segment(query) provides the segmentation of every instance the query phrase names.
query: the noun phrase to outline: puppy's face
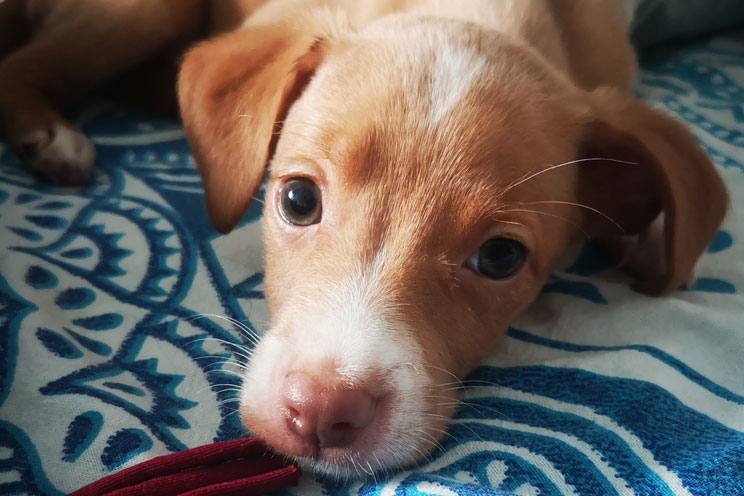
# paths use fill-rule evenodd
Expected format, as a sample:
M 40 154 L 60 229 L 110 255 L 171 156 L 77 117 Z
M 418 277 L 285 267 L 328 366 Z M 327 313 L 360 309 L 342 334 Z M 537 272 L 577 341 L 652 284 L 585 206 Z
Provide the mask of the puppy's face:
M 269 331 L 256 348 L 246 374 L 241 399 L 241 413 L 248 428 L 278 450 L 315 469 L 340 476 L 408 464 L 430 451 L 444 432 L 454 408 L 457 384 L 493 347 L 505 329 L 533 301 L 564 248 L 580 234 L 640 233 L 666 205 L 657 192 L 665 176 L 655 166 L 620 174 L 610 165 L 637 163 L 639 157 L 658 163 L 656 155 L 603 123 L 596 124 L 591 101 L 524 46 L 515 45 L 503 36 L 461 23 L 399 17 L 377 23 L 355 34 L 298 51 L 309 51 L 282 71 L 294 71 L 278 95 L 259 90 L 264 99 L 275 98 L 268 125 L 261 128 L 262 108 L 251 108 L 256 84 L 212 84 L 212 90 L 191 90 L 188 57 L 180 86 L 185 123 L 204 176 L 210 212 L 217 225 L 234 223 L 246 200 L 234 190 L 259 183 L 261 173 L 231 175 L 236 166 L 223 156 L 267 156 L 275 121 L 282 121 L 265 198 L 266 296 L 272 323 Z M 210 109 L 192 110 L 189 102 L 205 93 L 223 101 L 225 90 L 238 93 L 232 112 L 248 116 L 248 128 L 241 119 L 226 151 L 196 136 L 216 127 L 198 123 Z M 599 145 L 619 157 L 585 172 L 580 167 Z M 608 185 L 619 193 L 629 189 L 628 201 L 607 201 Z M 265 149 L 259 154 L 250 143 L 263 133 Z M 213 170 L 214 157 L 226 164 L 221 172 Z M 262 65 L 264 74 L 276 59 Z
M 531 203 L 555 198 L 536 179 L 528 188 L 515 184 L 528 173 L 568 159 L 571 151 L 561 147 L 565 132 L 540 116 L 563 110 L 553 101 L 534 103 L 526 87 L 504 82 L 499 70 L 515 70 L 513 47 L 496 41 L 481 50 L 457 33 L 448 33 L 444 26 L 436 30 L 408 28 L 406 39 L 392 42 L 382 33 L 372 32 L 373 39 L 353 39 L 326 60 L 286 118 L 271 167 L 265 207 L 266 259 L 266 294 L 273 327 L 256 349 L 244 386 L 243 416 L 250 428 L 284 452 L 320 463 L 320 467 L 379 467 L 408 462 L 433 447 L 453 410 L 456 377 L 463 377 L 491 349 L 507 325 L 535 298 L 556 256 L 563 250 L 573 230 L 549 216 L 552 209 L 536 208 Z M 318 394 L 324 389 L 357 390 L 370 397 L 367 425 L 353 425 L 343 443 L 314 444 L 312 437 L 298 435 L 294 424 L 307 415 L 288 396 Z M 553 184 L 568 199 L 572 196 L 570 174 L 555 175 Z M 296 374 L 318 384 L 298 387 L 285 385 Z M 341 415 L 333 421 L 354 424 Z

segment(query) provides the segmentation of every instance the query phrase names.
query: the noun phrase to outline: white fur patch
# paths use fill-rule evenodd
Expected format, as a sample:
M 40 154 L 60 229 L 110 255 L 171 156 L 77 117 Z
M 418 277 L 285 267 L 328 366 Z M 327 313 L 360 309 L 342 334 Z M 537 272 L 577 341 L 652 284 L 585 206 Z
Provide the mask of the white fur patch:
M 39 159 L 46 160 L 64 162 L 74 165 L 83 171 L 89 171 L 93 164 L 95 156 L 94 148 L 85 136 L 80 133 L 65 126 L 57 125 L 54 131 L 54 136 L 52 142 L 39 150 Z
M 486 64 L 486 58 L 482 55 L 468 49 L 445 42 L 438 51 L 434 64 L 431 70 L 431 105 L 428 117 L 431 125 L 435 125 L 449 112 L 456 106 L 471 87 L 483 70 Z
M 64 125 L 56 124 L 52 133 L 51 142 L 47 132 L 42 130 L 36 131 L 25 137 L 22 142 L 36 146 L 36 154 L 33 158 L 34 163 L 38 168 L 44 163 L 64 163 L 78 170 L 85 176 L 89 174 L 93 166 L 95 158 L 95 148 L 87 138 L 81 133 Z
M 303 301 L 293 302 L 288 312 L 282 315 L 275 324 L 282 327 L 286 337 L 278 337 L 270 330 L 255 349 L 241 394 L 241 403 L 265 416 L 278 415 L 260 404 L 273 397 L 288 373 L 299 371 L 315 376 L 326 377 L 331 374 L 341 381 L 352 384 L 362 384 L 377 381 L 383 373 L 385 393 L 394 395 L 395 401 L 391 402 L 384 431 L 378 435 L 382 446 L 371 453 L 359 453 L 365 464 L 391 466 L 410 461 L 420 437 L 414 435 L 421 427 L 422 413 L 426 408 L 424 393 L 432 380 L 424 370 L 421 350 L 404 326 L 386 319 L 385 292 L 377 276 L 381 257 L 365 270 L 329 287 L 323 294 L 307 295 Z M 317 470 L 334 474 L 340 468 L 321 461 L 299 460 Z

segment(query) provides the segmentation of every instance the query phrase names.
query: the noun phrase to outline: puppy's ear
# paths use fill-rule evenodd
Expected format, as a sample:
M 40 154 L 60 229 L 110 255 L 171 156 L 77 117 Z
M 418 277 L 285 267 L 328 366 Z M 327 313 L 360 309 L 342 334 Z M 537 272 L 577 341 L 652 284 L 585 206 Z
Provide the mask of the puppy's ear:
M 288 108 L 299 95 L 324 57 L 324 44 L 313 36 L 288 26 L 242 28 L 197 45 L 185 55 L 178 78 L 178 97 L 186 135 L 197 163 L 204 186 L 208 213 L 217 232 L 229 232 L 236 225 L 248 207 L 261 182 L 278 127 Z
M 642 247 L 641 252 L 645 258 L 656 252 L 658 260 L 640 260 L 632 255 L 627 258 L 638 266 L 630 268 L 640 279 L 634 288 L 647 294 L 665 294 L 678 289 L 689 277 L 696 262 L 708 245 L 725 215 L 728 199 L 725 187 L 713 165 L 696 143 L 692 134 L 681 124 L 652 110 L 637 99 L 621 95 L 612 89 L 600 88 L 589 94 L 589 103 L 593 112 L 593 120 L 586 128 L 582 156 L 589 159 L 598 158 L 611 160 L 591 160 L 582 164 L 579 185 L 579 198 L 581 202 L 596 209 L 616 221 L 624 232 L 598 216 L 587 215 L 586 227 L 590 234 L 600 237 L 638 234 L 642 243 L 655 243 L 663 246 Z M 663 221 L 662 231 L 657 235 L 649 231 L 657 218 Z

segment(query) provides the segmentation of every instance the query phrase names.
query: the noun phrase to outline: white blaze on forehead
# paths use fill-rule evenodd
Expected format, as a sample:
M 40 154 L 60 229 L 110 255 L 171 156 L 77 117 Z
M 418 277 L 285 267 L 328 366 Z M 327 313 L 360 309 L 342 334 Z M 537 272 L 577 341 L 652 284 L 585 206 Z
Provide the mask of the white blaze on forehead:
M 437 49 L 436 57 L 431 70 L 431 77 L 429 121 L 430 125 L 436 125 L 447 113 L 453 109 L 473 85 L 486 66 L 486 58 L 472 50 L 446 42 L 443 42 Z

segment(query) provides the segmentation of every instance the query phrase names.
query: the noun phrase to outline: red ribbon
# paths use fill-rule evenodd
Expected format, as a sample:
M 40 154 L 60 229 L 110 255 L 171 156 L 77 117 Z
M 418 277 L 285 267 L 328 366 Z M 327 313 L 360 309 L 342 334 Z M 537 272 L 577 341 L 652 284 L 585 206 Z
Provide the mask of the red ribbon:
M 259 495 L 278 490 L 291 485 L 296 485 L 300 476 L 299 469 L 267 451 L 266 445 L 255 438 L 250 437 L 231 441 L 215 443 L 151 459 L 103 478 L 74 492 L 69 496 L 160 496 L 183 495 L 193 496 L 220 495 Z

